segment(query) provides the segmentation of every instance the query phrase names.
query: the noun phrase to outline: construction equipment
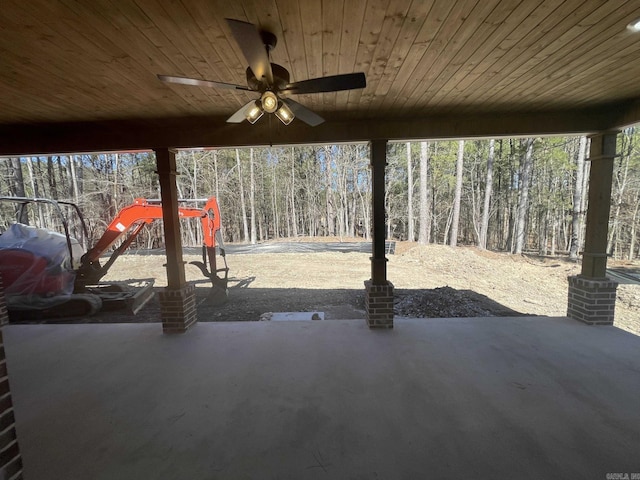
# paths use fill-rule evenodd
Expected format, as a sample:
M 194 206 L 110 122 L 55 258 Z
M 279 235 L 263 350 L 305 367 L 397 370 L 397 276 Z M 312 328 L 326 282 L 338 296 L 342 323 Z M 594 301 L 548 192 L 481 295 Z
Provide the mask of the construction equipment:
M 162 218 L 162 206 L 159 200 L 136 198 L 132 204 L 123 208 L 110 223 L 97 243 L 85 253 L 79 243 L 70 233 L 70 215 L 79 221 L 81 236 L 88 237 L 85 223 L 79 208 L 73 203 L 40 198 L 0 197 L 0 202 L 11 202 L 17 205 L 17 219 L 26 218 L 24 210 L 29 205 L 46 206 L 49 216 L 55 217 L 62 233 L 14 222 L 0 237 L 0 271 L 2 275 L 9 311 L 43 311 L 54 316 L 85 315 L 95 313 L 102 308 L 113 308 L 119 305 L 127 306 L 135 314 L 152 296 L 152 281 L 131 290 L 115 285 L 99 284 L 115 261 L 132 243 L 146 225 Z M 228 268 L 220 231 L 220 215 L 217 200 L 212 197 L 204 200 L 179 200 L 178 213 L 181 218 L 199 218 L 203 235 L 202 262 L 193 262 L 212 283 L 211 302 L 219 304 L 227 300 Z M 100 264 L 100 259 L 117 241 L 121 241 L 104 264 Z M 224 267 L 217 268 L 216 247 L 224 261 Z M 203 208 L 184 206 L 185 201 L 204 203 Z

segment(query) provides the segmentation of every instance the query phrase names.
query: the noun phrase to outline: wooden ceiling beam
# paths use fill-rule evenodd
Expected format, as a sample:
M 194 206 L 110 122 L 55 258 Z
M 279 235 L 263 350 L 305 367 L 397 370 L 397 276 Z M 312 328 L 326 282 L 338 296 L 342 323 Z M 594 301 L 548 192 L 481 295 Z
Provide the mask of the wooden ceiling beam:
M 102 122 L 25 125 L 0 125 L 0 155 L 7 156 L 99 151 L 124 151 L 170 147 L 174 148 L 217 147 L 356 142 L 380 139 L 399 140 L 525 136 L 575 134 L 601 131 L 640 121 L 640 99 L 633 102 L 601 108 L 595 108 L 567 111 L 552 111 L 529 113 L 493 113 L 478 115 L 448 115 L 403 119 L 385 119 L 333 120 L 312 128 L 297 120 L 287 127 L 274 119 L 270 122 L 264 119 L 254 125 L 245 122 L 241 124 L 228 124 L 220 117 L 192 117 L 180 119 L 130 120 Z

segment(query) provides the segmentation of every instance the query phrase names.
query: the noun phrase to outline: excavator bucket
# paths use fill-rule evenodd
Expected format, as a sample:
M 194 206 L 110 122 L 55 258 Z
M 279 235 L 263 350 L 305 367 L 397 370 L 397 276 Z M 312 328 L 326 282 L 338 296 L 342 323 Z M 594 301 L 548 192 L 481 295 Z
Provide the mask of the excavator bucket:
M 210 279 L 212 283 L 212 288 L 207 300 L 214 305 L 220 305 L 225 303 L 228 299 L 228 275 L 229 269 L 226 260 L 226 254 L 224 244 L 221 233 L 218 229 L 215 233 L 215 242 L 203 245 L 202 254 L 203 258 L 202 261 L 194 261 L 189 263 L 196 266 L 202 271 L 204 276 Z M 216 247 L 224 263 L 224 267 L 217 269 L 216 252 Z M 220 274 L 224 275 L 221 278 Z

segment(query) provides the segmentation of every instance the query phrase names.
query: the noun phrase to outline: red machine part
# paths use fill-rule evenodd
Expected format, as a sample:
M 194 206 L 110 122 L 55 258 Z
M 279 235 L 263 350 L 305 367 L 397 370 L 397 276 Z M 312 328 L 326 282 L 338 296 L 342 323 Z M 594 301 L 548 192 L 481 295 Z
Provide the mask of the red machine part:
M 1 249 L 0 254 L 0 268 L 2 275 L 5 294 L 12 294 L 58 295 L 62 293 L 72 293 L 68 289 L 72 286 L 74 276 L 72 272 L 61 269 L 59 265 L 50 265 L 45 258 L 28 251 L 20 249 Z

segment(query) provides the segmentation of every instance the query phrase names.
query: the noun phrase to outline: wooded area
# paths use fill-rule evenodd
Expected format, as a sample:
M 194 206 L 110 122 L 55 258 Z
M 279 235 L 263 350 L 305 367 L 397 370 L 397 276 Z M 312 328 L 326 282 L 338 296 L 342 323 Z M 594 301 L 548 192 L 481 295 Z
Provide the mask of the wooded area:
M 569 254 L 575 258 L 582 248 L 589 173 L 588 144 L 586 137 L 550 137 L 538 138 L 392 143 L 388 147 L 386 206 L 388 239 L 467 245 L 515 253 L 531 251 L 544 255 Z M 368 237 L 371 229 L 371 196 L 368 145 L 330 145 L 179 151 L 177 183 L 181 199 L 217 196 L 221 207 L 224 240 L 234 242 L 253 242 L 303 236 Z M 90 232 L 86 245 L 93 245 L 118 211 L 136 198 L 160 198 L 154 154 L 141 152 L 0 159 L 0 193 L 9 196 L 45 197 L 76 202 L 83 212 Z M 640 136 L 634 127 L 619 135 L 618 157 L 615 161 L 608 252 L 619 259 L 640 257 L 638 234 L 640 223 Z M 141 235 L 138 248 L 161 247 L 162 229 L 157 224 Z M 185 223 L 183 234 L 185 245 L 199 244 L 198 224 Z M 29 221 L 46 227 L 52 216 L 41 208 Z M 0 229 L 16 219 L 14 211 L 3 205 Z

